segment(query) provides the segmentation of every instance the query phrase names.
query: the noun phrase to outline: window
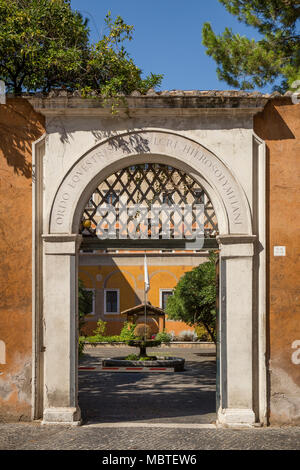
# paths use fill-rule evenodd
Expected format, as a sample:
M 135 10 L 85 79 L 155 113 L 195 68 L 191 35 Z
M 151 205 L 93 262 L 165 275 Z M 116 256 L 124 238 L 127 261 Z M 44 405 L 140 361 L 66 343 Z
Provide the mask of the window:
M 165 310 L 167 302 L 167 300 L 169 297 L 169 296 L 173 295 L 173 289 L 160 289 L 160 308 L 164 310 Z
M 104 313 L 107 314 L 118 314 L 119 312 L 119 289 L 105 289 L 104 292 Z

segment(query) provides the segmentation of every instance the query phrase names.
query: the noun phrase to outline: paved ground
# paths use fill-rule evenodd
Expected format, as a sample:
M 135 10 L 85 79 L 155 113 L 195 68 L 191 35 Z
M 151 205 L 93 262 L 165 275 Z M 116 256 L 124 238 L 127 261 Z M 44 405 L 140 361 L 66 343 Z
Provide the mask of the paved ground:
M 180 348 L 176 349 L 165 348 L 153 349 L 149 348 L 149 353 L 180 357 L 184 357 L 186 361 L 185 371 L 176 373 L 129 373 L 79 372 L 79 402 L 84 422 L 120 422 L 177 423 L 213 423 L 216 419 L 215 375 L 216 367 L 215 357 L 200 354 L 197 350 Z M 98 349 L 94 348 L 87 350 L 80 365 L 98 365 L 103 357 L 125 356 L 133 352 L 135 348 L 110 348 Z
M 42 426 L 38 424 L 20 423 L 16 424 L 0 424 L 0 450 L 7 450 L 134 450 L 220 450 L 235 449 L 242 450 L 247 449 L 264 450 L 300 450 L 300 427 L 245 429 L 241 430 L 221 429 L 188 429 L 156 427 L 152 428 L 143 427 L 133 428 L 112 428 L 98 427 L 94 425 L 86 425 L 79 427 L 51 426 Z
M 166 354 L 184 356 L 187 362 L 186 371 L 174 374 L 104 373 L 81 372 L 79 379 L 80 392 L 79 398 L 85 425 L 78 427 L 49 425 L 45 427 L 38 422 L 30 423 L 14 423 L 0 424 L 0 450 L 156 450 L 220 450 L 235 449 L 244 450 L 248 449 L 283 450 L 300 450 L 300 427 L 296 427 L 237 429 L 216 429 L 212 423 L 215 419 L 215 361 L 213 357 L 198 355 L 197 351 L 182 349 L 176 351 L 168 349 Z M 110 349 L 105 350 L 94 349 L 89 351 L 81 362 L 85 364 L 97 364 L 101 357 L 119 356 L 125 354 L 124 349 Z

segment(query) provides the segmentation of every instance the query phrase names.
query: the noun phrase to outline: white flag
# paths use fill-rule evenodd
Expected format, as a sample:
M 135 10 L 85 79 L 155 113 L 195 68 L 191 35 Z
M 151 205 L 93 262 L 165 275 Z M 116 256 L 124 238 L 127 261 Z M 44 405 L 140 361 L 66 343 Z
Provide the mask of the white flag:
M 144 261 L 144 282 L 145 292 L 147 293 L 150 287 L 149 277 L 147 263 L 146 255 L 145 254 Z

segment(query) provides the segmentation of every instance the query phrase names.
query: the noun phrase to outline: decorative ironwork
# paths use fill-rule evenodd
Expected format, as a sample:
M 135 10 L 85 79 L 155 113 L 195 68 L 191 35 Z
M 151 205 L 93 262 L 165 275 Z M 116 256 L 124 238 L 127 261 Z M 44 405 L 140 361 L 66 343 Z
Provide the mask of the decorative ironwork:
M 135 226 L 136 230 L 141 232 L 141 238 L 146 238 L 143 234 L 153 237 L 151 221 L 153 221 L 153 212 L 150 207 L 163 207 L 165 211 L 168 207 L 172 207 L 170 218 L 170 238 L 177 238 L 183 220 L 179 216 L 179 212 L 184 205 L 191 207 L 190 219 L 187 223 L 191 230 L 197 225 L 202 224 L 204 238 L 215 238 L 218 232 L 217 220 L 213 206 L 208 196 L 199 183 L 182 171 L 171 166 L 147 163 L 127 167 L 111 175 L 97 186 L 89 200 L 82 214 L 80 232 L 85 237 L 99 237 L 99 230 L 108 233 L 114 229 L 117 239 L 122 239 L 124 234 L 128 229 L 128 224 L 133 223 L 137 214 L 133 211 L 131 217 L 124 222 L 119 216 L 121 209 L 125 206 L 130 209 L 137 205 L 144 207 L 146 212 L 142 225 Z M 164 233 L 163 224 L 159 224 L 159 228 L 156 238 L 167 238 Z M 200 221 L 196 209 L 201 204 L 203 208 Z M 101 222 L 105 219 L 105 223 Z

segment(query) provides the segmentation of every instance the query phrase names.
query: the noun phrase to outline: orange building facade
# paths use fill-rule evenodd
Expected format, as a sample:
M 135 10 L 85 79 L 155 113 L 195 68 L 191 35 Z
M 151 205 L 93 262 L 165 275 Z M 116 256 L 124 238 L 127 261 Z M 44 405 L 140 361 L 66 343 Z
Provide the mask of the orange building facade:
M 81 253 L 79 261 L 79 278 L 83 281 L 84 287 L 93 292 L 93 312 L 87 316 L 84 331 L 88 334 L 92 334 L 98 320 L 107 322 L 106 335 L 119 335 L 125 319 L 120 316 L 121 311 L 129 309 L 144 302 L 144 253 Z M 169 253 L 147 253 L 147 261 L 150 284 L 150 288 L 147 294 L 147 301 L 156 307 L 164 309 L 168 295 L 172 295 L 172 292 L 179 280 L 184 274 L 208 259 L 208 253 L 189 253 Z M 166 314 L 165 330 L 173 336 L 179 337 L 187 332 L 192 335 L 195 329 L 183 322 L 168 319 Z M 111 306 L 109 300 L 109 294 L 114 302 Z M 157 325 L 156 332 L 163 327 Z M 109 310 L 115 310 L 114 314 Z
M 255 133 L 266 142 L 266 202 L 267 212 L 266 237 L 267 241 L 266 318 L 266 350 L 268 423 L 273 424 L 300 424 L 300 333 L 299 274 L 299 203 L 300 104 L 292 104 L 290 97 L 270 98 L 263 111 L 253 117 Z M 32 144 L 45 134 L 45 118 L 24 98 L 15 99 L 7 98 L 7 105 L 0 105 L 0 227 L 1 231 L 0 242 L 1 261 L 0 266 L 1 287 L 0 304 L 0 417 L 4 421 L 32 420 L 33 387 L 34 376 L 32 367 L 34 351 L 32 339 L 36 334 L 32 320 L 36 299 L 32 294 L 34 290 L 32 279 L 34 240 L 32 226 L 32 197 L 33 183 L 36 177 L 33 165 Z M 87 319 L 87 332 L 91 334 L 98 318 L 108 321 L 108 334 L 117 334 L 122 326 L 118 313 L 105 313 L 105 291 L 119 289 L 119 312 L 143 302 L 143 266 L 141 256 L 138 263 L 126 260 L 126 255 L 111 254 L 81 253 L 78 272 L 86 287 L 95 291 L 95 311 Z M 148 300 L 155 306 L 161 306 L 161 291 L 171 291 L 184 273 L 205 260 L 207 255 L 203 254 L 180 263 L 180 256 L 168 255 L 173 261 L 168 266 L 160 256 L 149 257 L 150 290 Z M 188 326 L 167 320 L 166 330 L 179 335 L 180 329 L 188 330 Z

